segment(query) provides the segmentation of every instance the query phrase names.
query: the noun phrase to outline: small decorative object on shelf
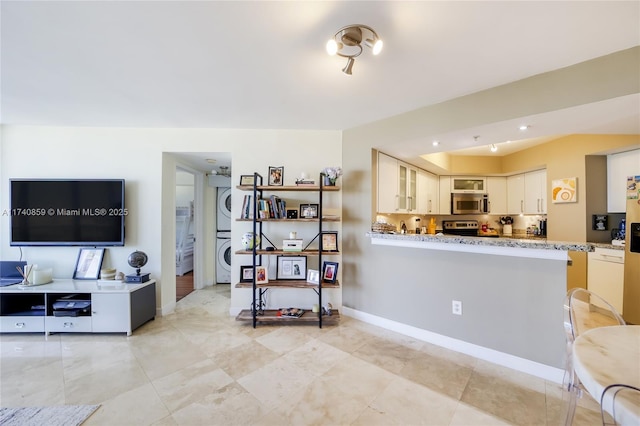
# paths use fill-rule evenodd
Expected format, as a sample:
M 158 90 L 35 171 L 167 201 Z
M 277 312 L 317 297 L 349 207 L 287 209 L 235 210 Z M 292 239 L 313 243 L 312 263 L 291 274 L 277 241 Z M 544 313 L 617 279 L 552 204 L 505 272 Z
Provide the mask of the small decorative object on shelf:
M 242 237 L 241 242 L 244 249 L 248 251 L 253 249 L 255 243 L 256 248 L 260 243 L 260 238 L 259 234 L 255 239 L 253 232 L 247 232 L 242 235 Z
M 143 283 L 149 280 L 150 273 L 141 274 L 140 271 L 142 267 L 146 264 L 148 260 L 148 256 L 144 252 L 136 250 L 128 256 L 128 263 L 131 267 L 136 268 L 136 275 L 127 275 L 125 281 L 129 283 Z
M 325 167 L 321 172 L 325 175 L 324 180 L 324 185 L 329 186 L 335 186 L 337 178 L 341 176 L 343 172 L 342 171 L 341 167 L 336 166 L 334 167 Z

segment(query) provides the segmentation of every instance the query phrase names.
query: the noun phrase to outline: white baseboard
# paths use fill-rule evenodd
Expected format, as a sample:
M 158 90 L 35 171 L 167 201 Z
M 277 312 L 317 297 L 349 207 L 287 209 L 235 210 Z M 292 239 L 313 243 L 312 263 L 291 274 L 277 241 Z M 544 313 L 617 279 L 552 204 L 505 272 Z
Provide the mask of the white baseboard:
M 362 321 L 430 343 L 465 354 L 499 365 L 519 371 L 553 382 L 561 384 L 563 379 L 564 370 L 515 356 L 432 332 L 373 315 L 342 306 L 342 314 Z

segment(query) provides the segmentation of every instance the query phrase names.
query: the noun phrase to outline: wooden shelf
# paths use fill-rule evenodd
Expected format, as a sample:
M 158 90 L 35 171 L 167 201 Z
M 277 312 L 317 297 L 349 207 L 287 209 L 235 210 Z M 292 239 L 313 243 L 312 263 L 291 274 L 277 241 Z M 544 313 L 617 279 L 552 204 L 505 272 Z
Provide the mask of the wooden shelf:
M 316 222 L 316 223 L 320 220 L 317 218 L 299 218 L 295 219 L 279 218 L 278 219 L 274 218 L 267 218 L 263 219 L 257 219 L 256 222 Z M 340 222 L 341 218 L 332 216 L 330 217 L 323 217 L 323 222 Z M 254 219 L 244 218 L 237 218 L 236 221 L 241 221 L 252 222 Z
M 311 309 L 305 310 L 306 311 L 300 318 L 290 317 L 283 317 L 277 316 L 278 310 L 265 310 L 264 314 L 255 316 L 258 323 L 299 324 L 315 324 L 319 321 L 317 313 L 313 313 Z M 323 325 L 333 325 L 340 321 L 340 315 L 338 310 L 332 310 L 332 316 L 324 315 L 322 318 Z M 236 317 L 236 321 L 252 321 L 253 319 L 251 310 L 247 309 L 241 311 Z
M 258 255 L 287 255 L 296 256 L 298 255 L 311 256 L 320 254 L 318 249 L 313 250 L 293 251 L 276 250 L 268 251 L 263 249 L 261 250 L 257 250 L 256 253 Z M 252 250 L 239 250 L 235 252 L 235 254 L 244 255 L 251 255 L 253 254 Z M 341 252 L 328 252 L 324 251 L 321 256 L 334 255 L 339 255 Z
M 255 188 L 258 190 L 262 190 L 271 192 L 282 191 L 316 191 L 316 192 L 320 190 L 320 186 L 316 185 L 311 186 L 309 185 L 299 185 L 277 186 L 268 186 L 262 185 Z M 236 188 L 243 191 L 253 191 L 253 185 L 237 185 Z M 323 186 L 322 189 L 324 191 L 339 191 L 341 187 L 337 186 Z
M 312 284 L 302 280 L 271 280 L 267 283 L 263 284 L 256 284 L 256 288 L 300 288 L 317 289 L 319 286 L 316 284 Z M 337 280 L 336 283 L 330 283 L 322 282 L 322 289 L 329 288 L 339 288 L 340 286 Z M 252 288 L 253 285 L 252 282 L 240 282 L 235 285 L 236 288 Z

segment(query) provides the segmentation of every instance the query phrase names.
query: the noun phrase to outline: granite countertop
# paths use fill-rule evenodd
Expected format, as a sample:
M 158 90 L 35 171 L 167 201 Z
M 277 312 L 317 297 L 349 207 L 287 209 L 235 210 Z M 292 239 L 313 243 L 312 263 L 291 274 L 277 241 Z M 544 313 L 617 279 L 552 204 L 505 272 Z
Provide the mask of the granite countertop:
M 591 244 L 596 248 L 603 248 L 617 250 L 624 251 L 626 246 L 622 245 L 615 245 L 608 243 L 589 243 Z
M 522 238 L 522 239 L 511 237 L 505 238 L 477 237 L 469 237 L 443 234 L 439 235 L 419 234 L 388 234 L 369 232 L 365 235 L 372 238 L 412 242 L 456 244 L 489 247 L 516 248 L 569 251 L 588 252 L 593 251 L 597 243 L 590 243 L 586 242 L 582 243 L 576 242 L 552 241 L 538 237 L 536 238 Z

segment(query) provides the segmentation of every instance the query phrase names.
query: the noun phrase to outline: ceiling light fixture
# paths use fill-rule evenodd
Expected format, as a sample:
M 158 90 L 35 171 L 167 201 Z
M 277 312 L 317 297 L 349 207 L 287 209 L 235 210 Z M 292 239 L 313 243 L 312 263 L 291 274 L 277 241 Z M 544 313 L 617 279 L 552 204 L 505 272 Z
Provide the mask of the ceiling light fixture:
M 521 125 L 519 128 L 519 130 L 523 131 L 527 130 L 530 126 L 528 125 Z
M 498 149 L 496 145 L 495 144 L 491 144 L 490 147 L 491 152 L 496 152 Z
M 326 47 L 327 53 L 332 56 L 336 55 L 347 58 L 347 64 L 342 70 L 346 75 L 351 75 L 353 66 L 356 58 L 362 53 L 363 49 L 362 44 L 372 49 L 373 55 L 378 55 L 382 49 L 383 43 L 377 34 L 371 27 L 360 24 L 352 24 L 342 28 L 327 42 Z
M 433 141 L 432 144 L 434 147 L 439 146 L 440 142 L 439 144 L 439 141 Z

